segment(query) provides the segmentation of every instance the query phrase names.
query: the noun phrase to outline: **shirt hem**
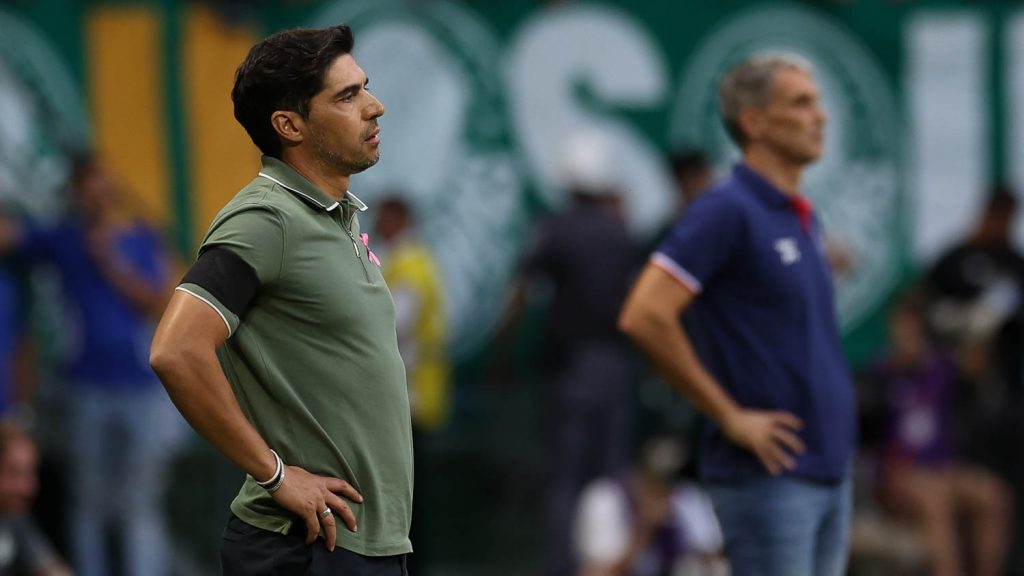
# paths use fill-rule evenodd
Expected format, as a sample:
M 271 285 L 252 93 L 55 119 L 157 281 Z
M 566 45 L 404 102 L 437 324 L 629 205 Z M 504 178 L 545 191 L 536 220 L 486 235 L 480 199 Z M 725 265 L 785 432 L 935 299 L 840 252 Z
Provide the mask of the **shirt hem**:
M 343 537 L 348 528 L 340 528 L 337 545 L 344 549 L 361 555 L 374 557 L 391 556 L 410 553 L 413 551 L 411 542 L 407 537 L 404 542 L 393 544 L 370 544 L 348 541 Z M 234 515 L 244 522 L 259 529 L 281 534 L 288 534 L 296 521 L 273 516 L 253 513 L 243 506 L 232 503 L 230 509 Z

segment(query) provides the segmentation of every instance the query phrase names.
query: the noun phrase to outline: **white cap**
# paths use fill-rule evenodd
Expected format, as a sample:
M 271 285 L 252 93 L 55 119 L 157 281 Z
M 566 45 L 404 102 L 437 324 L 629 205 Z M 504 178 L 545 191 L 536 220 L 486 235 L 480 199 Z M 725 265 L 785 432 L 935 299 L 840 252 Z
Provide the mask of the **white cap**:
M 571 135 L 562 147 L 560 162 L 560 183 L 563 188 L 579 190 L 586 193 L 599 194 L 614 192 L 620 185 L 619 167 L 613 144 L 609 137 L 601 132 L 587 131 Z

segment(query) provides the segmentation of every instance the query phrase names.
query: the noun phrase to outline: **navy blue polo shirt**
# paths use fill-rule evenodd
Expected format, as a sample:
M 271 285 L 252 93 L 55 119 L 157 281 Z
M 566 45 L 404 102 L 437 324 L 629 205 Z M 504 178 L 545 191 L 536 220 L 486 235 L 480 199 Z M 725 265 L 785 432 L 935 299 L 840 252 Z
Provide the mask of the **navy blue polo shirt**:
M 799 433 L 807 451 L 797 459 L 796 475 L 822 481 L 840 480 L 848 471 L 855 440 L 855 400 L 849 372 L 841 350 L 834 305 L 834 294 L 818 222 L 813 217 L 806 232 L 786 195 L 753 170 L 740 163 L 730 176 L 695 200 L 652 256 L 651 263 L 664 269 L 697 295 L 691 307 L 698 352 L 707 368 L 737 403 L 748 408 L 789 411 L 803 420 L 805 426 Z M 753 454 L 729 442 L 710 421 L 703 434 L 699 470 L 705 479 L 715 481 L 738 480 L 768 473 Z

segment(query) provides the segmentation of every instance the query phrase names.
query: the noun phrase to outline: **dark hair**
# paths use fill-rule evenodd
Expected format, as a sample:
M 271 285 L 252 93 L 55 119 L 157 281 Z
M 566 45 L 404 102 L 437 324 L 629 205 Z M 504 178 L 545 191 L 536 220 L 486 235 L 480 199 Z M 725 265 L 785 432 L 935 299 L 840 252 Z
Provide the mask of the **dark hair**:
M 668 159 L 669 166 L 673 174 L 687 174 L 710 169 L 711 167 L 707 154 L 701 149 L 697 148 L 681 148 L 672 153 Z
M 405 218 L 411 217 L 413 210 L 409 203 L 403 196 L 396 194 L 389 194 L 380 201 L 379 208 L 380 211 L 389 210 Z
M 1018 203 L 1016 195 L 1014 191 L 1008 184 L 1000 182 L 993 185 L 988 195 L 985 208 L 988 213 L 1011 213 L 1015 211 Z
M 279 157 L 281 149 L 280 140 L 271 123 L 271 116 L 275 111 L 284 110 L 296 112 L 308 119 L 311 98 L 323 88 L 327 70 L 339 56 L 351 53 L 355 41 L 350 28 L 343 24 L 321 29 L 290 29 L 271 36 L 254 45 L 236 72 L 234 85 L 231 93 L 235 118 L 245 129 L 258 148 L 266 155 Z

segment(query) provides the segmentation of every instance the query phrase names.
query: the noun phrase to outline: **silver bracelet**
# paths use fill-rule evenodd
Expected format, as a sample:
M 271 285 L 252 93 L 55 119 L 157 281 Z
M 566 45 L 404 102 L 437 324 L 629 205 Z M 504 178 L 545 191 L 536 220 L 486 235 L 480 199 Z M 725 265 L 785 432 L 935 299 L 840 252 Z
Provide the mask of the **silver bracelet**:
M 283 484 L 285 477 L 285 470 L 282 464 L 282 466 L 279 477 L 276 483 L 266 488 L 267 492 L 271 494 L 275 492 L 280 489 Z
M 278 454 L 273 450 L 271 450 L 276 462 L 276 467 L 274 475 L 270 479 L 263 481 L 254 480 L 256 484 L 271 493 L 279 489 L 284 479 L 284 465 L 282 460 Z

